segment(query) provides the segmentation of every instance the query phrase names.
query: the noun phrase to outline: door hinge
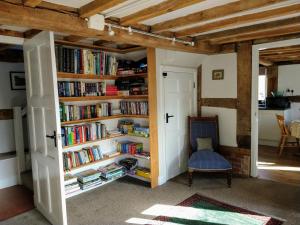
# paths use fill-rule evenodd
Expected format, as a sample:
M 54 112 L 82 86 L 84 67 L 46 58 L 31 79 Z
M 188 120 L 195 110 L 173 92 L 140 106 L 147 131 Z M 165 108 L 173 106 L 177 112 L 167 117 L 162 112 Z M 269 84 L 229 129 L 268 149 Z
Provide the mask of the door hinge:
M 163 72 L 163 74 L 162 74 L 165 79 L 167 76 L 167 72 Z

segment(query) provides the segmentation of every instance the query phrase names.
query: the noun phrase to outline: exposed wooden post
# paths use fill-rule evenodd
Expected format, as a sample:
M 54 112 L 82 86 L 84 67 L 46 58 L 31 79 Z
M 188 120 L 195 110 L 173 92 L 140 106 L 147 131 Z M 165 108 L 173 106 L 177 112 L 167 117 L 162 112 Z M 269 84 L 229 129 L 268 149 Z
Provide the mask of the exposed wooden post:
M 278 66 L 276 65 L 271 66 L 267 67 L 267 96 L 269 97 L 271 96 L 271 92 L 274 92 L 278 90 Z
M 158 185 L 159 166 L 158 153 L 158 139 L 157 120 L 158 122 L 157 113 L 157 99 L 156 76 L 156 65 L 155 48 L 148 48 L 147 50 L 148 78 L 148 92 L 149 99 L 148 97 L 149 107 L 149 123 L 150 133 L 149 142 L 150 146 L 151 164 L 150 169 L 151 167 L 151 187 L 154 188 Z
M 198 116 L 201 116 L 201 106 L 202 92 L 201 94 L 202 90 L 202 65 L 200 65 L 197 70 L 197 85 L 198 83 L 197 90 L 197 106 Z
M 252 74 L 252 46 L 251 42 L 242 42 L 238 44 L 237 55 L 237 142 L 239 147 L 250 148 L 251 144 L 251 96 Z

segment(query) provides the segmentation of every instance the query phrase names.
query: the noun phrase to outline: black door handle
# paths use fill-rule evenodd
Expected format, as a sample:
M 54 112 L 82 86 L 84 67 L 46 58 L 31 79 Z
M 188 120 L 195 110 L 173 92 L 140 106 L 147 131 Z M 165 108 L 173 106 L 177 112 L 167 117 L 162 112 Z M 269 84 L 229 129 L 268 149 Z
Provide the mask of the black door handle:
M 166 123 L 170 122 L 169 121 L 169 118 L 174 117 L 174 115 L 169 115 L 167 112 L 166 115 Z
M 57 138 L 56 131 L 53 131 L 53 135 L 46 135 L 46 138 L 49 138 L 54 140 L 54 144 L 56 148 L 57 146 Z

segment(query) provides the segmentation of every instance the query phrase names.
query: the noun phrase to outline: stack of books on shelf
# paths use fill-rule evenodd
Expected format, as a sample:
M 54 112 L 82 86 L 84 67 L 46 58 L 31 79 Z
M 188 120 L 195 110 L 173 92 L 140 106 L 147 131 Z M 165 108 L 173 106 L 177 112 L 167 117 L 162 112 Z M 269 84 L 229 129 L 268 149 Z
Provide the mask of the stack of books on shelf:
M 148 138 L 149 137 L 149 133 L 150 133 L 149 127 L 133 126 L 133 127 L 132 131 L 129 131 L 128 134 L 133 136 L 144 137 Z
M 112 103 L 107 102 L 103 102 L 95 105 L 87 105 L 83 106 L 73 105 L 68 105 L 60 104 L 60 114 L 61 122 L 77 120 L 86 119 L 96 118 L 100 117 L 111 116 L 112 114 Z
M 75 176 L 68 174 L 69 175 L 65 175 L 64 179 L 65 189 L 65 194 L 68 195 L 73 193 L 81 189 L 80 188 L 80 187 L 76 176 Z
M 106 82 L 92 82 L 72 81 L 58 81 L 58 89 L 59 97 L 72 97 L 91 96 L 104 96 L 106 91 Z
M 84 171 L 76 175 L 78 179 L 79 183 L 81 189 L 84 190 L 90 189 L 96 186 L 99 186 L 102 182 L 101 178 L 100 177 L 101 173 L 95 170 L 91 169 Z
M 151 173 L 149 168 L 141 167 L 138 166 L 134 171 L 135 173 L 135 175 L 143 177 L 149 179 L 151 178 Z
M 138 158 L 149 159 L 150 159 L 150 152 L 144 152 L 146 151 L 142 152 L 136 153 L 133 155 Z
M 98 170 L 101 174 L 101 178 L 104 180 L 109 180 L 116 179 L 123 176 L 124 174 L 124 168 L 122 166 L 115 164 L 117 163 L 113 163 L 106 166 L 99 168 Z
M 80 166 L 86 164 L 97 161 L 103 159 L 103 154 L 101 148 L 100 150 L 100 146 L 94 146 L 90 147 L 84 148 L 82 150 L 69 152 L 64 152 L 63 155 L 64 170 L 67 171 Z
M 148 115 L 148 102 L 146 101 L 121 101 L 120 104 L 121 113 L 123 114 L 134 115 Z
M 116 57 L 110 55 L 105 52 L 101 51 L 92 50 L 84 49 L 70 48 L 59 45 L 55 45 L 55 51 L 57 66 L 59 72 L 63 72 L 83 74 L 109 75 L 117 75 L 118 63 Z
M 119 142 L 117 145 L 117 151 L 122 153 L 125 154 L 130 154 L 135 155 L 133 154 L 139 153 L 143 151 L 143 143 L 140 143 L 128 141 L 122 141 L 124 142 Z
M 106 88 L 106 96 L 117 96 L 118 95 L 118 91 L 117 86 L 113 85 L 107 85 Z
M 108 135 L 106 127 L 106 125 L 101 123 L 102 122 L 94 122 L 96 123 L 91 123 L 87 124 L 70 126 L 63 126 L 61 129 L 63 146 L 67 146 L 71 145 L 84 143 L 88 141 L 93 141 L 102 139 L 107 137 Z

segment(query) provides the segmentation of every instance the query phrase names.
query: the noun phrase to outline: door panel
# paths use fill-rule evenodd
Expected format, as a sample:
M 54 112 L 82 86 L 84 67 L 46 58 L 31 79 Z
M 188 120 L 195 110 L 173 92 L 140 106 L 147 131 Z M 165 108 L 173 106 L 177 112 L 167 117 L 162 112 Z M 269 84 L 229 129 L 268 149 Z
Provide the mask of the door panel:
M 183 172 L 187 169 L 188 151 L 188 135 L 187 116 L 195 114 L 196 107 L 194 107 L 195 103 L 194 101 L 195 99 L 194 92 L 195 94 L 194 83 L 194 73 L 185 73 L 165 71 L 163 72 L 167 72 L 167 76 L 163 79 L 164 99 L 164 108 L 165 118 L 167 113 L 174 116 L 169 119 L 168 123 L 165 122 L 164 128 L 165 132 L 165 144 L 167 179 L 171 179 L 171 178 L 176 176 Z
M 36 207 L 52 224 L 59 225 L 67 225 L 65 196 L 64 195 L 64 185 L 62 155 L 62 148 L 60 136 L 60 129 L 59 106 L 57 88 L 56 68 L 53 33 L 44 31 L 40 33 L 31 39 L 24 42 L 24 54 L 26 74 L 27 99 L 28 119 L 30 134 L 30 146 L 31 150 L 34 187 L 34 198 Z M 57 140 L 46 138 L 46 135 L 53 135 L 55 131 L 57 135 Z

